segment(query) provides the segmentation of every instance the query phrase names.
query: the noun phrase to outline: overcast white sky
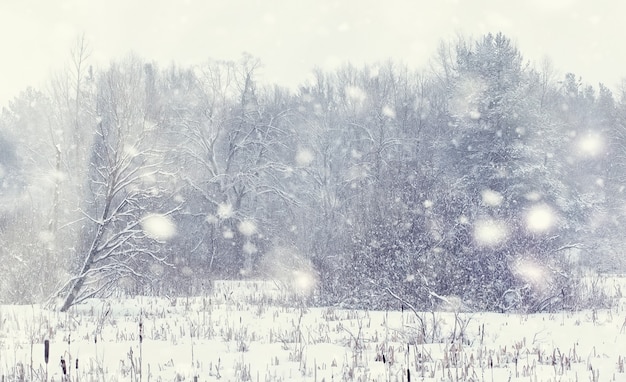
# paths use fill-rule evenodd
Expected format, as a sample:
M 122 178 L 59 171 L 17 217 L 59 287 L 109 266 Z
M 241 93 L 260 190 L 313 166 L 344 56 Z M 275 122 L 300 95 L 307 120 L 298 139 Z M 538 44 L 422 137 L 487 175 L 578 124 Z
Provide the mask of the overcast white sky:
M 600 81 L 615 89 L 626 73 L 626 51 L 623 40 L 626 35 L 626 1 L 611 0 L 342 0 L 66 0 L 0 0 L 0 107 L 29 85 L 40 88 L 53 70 L 58 70 L 69 62 L 70 51 L 79 36 L 84 33 L 92 50 L 91 63 L 97 68 L 132 51 L 147 60 L 155 60 L 166 65 L 173 61 L 183 65 L 200 63 L 208 58 L 237 59 L 244 51 L 262 59 L 266 80 L 290 86 L 303 82 L 314 66 L 331 67 L 347 60 L 357 65 L 391 58 L 417 68 L 425 68 L 441 40 L 451 40 L 457 33 L 477 37 L 485 33 L 501 31 L 515 41 L 526 59 L 538 63 L 547 55 L 560 73 L 573 72 L 583 77 L 583 81 L 595 85 Z

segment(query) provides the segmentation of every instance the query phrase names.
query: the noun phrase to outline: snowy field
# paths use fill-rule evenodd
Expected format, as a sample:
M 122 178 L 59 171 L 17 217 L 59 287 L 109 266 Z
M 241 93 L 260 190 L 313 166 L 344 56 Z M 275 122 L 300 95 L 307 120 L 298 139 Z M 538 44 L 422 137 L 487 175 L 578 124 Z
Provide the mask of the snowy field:
M 93 300 L 62 313 L 35 306 L 0 306 L 0 379 L 4 381 L 307 381 L 626 381 L 626 305 L 618 295 L 613 309 L 530 315 L 483 313 L 358 311 L 329 308 L 306 308 L 299 297 L 278 284 L 266 281 L 232 282 L 217 282 L 209 295 L 186 298 L 147 298 Z M 617 291 L 617 281 L 604 279 L 599 282 L 610 291 Z M 45 364 L 44 340 L 49 340 L 49 361 Z M 65 361 L 67 377 L 63 377 L 61 358 Z

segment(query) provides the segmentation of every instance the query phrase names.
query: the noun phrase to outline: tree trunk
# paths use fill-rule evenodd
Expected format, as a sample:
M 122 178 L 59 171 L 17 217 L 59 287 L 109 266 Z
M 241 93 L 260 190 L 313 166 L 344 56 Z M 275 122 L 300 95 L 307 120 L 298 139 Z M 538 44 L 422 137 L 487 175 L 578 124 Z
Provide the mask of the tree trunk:
M 73 304 L 75 300 L 85 281 L 86 276 L 83 272 L 73 283 L 71 288 L 68 292 L 60 309 L 61 313 L 67 311 Z
M 97 229 L 95 237 L 91 244 L 88 255 L 85 259 L 82 267 L 80 271 L 66 295 L 63 304 L 60 309 L 61 313 L 67 311 L 74 303 L 87 278 L 87 273 L 92 267 L 96 252 L 97 245 L 100 241 L 103 231 L 102 224 Z

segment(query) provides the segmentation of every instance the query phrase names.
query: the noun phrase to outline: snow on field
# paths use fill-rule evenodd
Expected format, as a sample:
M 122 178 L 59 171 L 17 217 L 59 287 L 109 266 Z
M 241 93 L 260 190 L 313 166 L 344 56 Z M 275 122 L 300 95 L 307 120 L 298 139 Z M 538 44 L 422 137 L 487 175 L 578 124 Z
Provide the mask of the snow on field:
M 161 298 L 141 297 L 125 299 L 93 300 L 62 313 L 36 306 L 0 306 L 0 380 L 5 381 L 62 381 L 61 358 L 65 361 L 68 381 L 342 381 L 508 381 L 626 381 L 623 362 L 626 355 L 626 305 L 620 301 L 613 309 L 527 315 L 517 314 L 395 311 L 358 311 L 329 308 L 306 308 L 301 295 L 289 293 L 289 288 L 270 281 L 215 282 L 212 294 L 186 298 Z M 619 291 L 614 281 L 601 280 L 606 290 Z M 50 340 L 49 360 L 47 366 L 44 357 L 44 340 Z

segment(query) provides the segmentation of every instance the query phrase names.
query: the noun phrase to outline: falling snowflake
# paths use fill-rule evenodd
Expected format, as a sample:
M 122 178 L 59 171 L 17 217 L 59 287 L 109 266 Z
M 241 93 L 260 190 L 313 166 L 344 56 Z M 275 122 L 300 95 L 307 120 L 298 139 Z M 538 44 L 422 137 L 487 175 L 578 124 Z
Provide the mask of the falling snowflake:
M 482 203 L 487 206 L 494 207 L 500 206 L 504 198 L 503 197 L 499 192 L 494 191 L 490 189 L 486 189 L 481 192 L 482 199 Z
M 392 107 L 387 105 L 385 105 L 382 109 L 382 114 L 389 118 L 394 119 L 395 119 L 396 115 L 396 114 Z
M 367 97 L 365 92 L 362 88 L 355 86 L 345 86 L 345 91 L 347 98 L 358 103 L 363 102 L 366 98 Z
M 155 240 L 164 241 L 168 240 L 175 236 L 177 232 L 175 223 L 173 221 L 169 216 L 154 213 L 156 214 L 148 214 L 141 219 L 141 226 L 145 234 L 149 237 Z
M 226 219 L 232 217 L 233 213 L 232 205 L 228 203 L 221 203 L 218 205 L 217 212 L 217 216 L 221 219 Z
M 600 135 L 595 133 L 590 133 L 578 139 L 578 149 L 580 150 L 580 154 L 585 157 L 594 157 L 598 155 L 602 152 L 603 148 L 603 141 Z
M 257 232 L 257 228 L 256 225 L 253 221 L 249 220 L 244 220 L 239 223 L 238 228 L 239 231 L 242 235 L 247 236 L 251 236 Z
M 529 201 L 533 201 L 535 202 L 541 200 L 542 198 L 541 194 L 535 191 L 534 191 L 527 193 L 524 197 Z
M 527 212 L 526 217 L 526 226 L 528 230 L 534 233 L 540 233 L 548 231 L 554 226 L 557 220 L 556 215 L 552 208 L 545 204 L 539 204 L 534 206 Z
M 298 151 L 295 157 L 296 163 L 300 166 L 307 166 L 312 163 L 314 159 L 314 155 L 312 151 L 308 148 L 304 148 L 299 150 Z
M 513 266 L 513 270 L 515 275 L 526 283 L 536 288 L 541 288 L 545 286 L 549 281 L 550 275 L 545 268 L 534 261 L 527 259 L 518 259 Z
M 479 246 L 492 247 L 504 242 L 507 238 L 508 233 L 505 223 L 491 219 L 487 219 L 485 220 L 477 221 L 474 226 L 474 239 Z
M 243 252 L 250 255 L 256 253 L 257 251 L 257 249 L 255 245 L 250 242 L 246 242 L 245 244 L 244 242 L 243 249 L 242 247 Z
M 317 280 L 315 276 L 312 272 L 305 270 L 293 270 L 292 273 L 293 280 L 293 284 L 299 293 L 305 294 L 309 294 L 314 289 Z

